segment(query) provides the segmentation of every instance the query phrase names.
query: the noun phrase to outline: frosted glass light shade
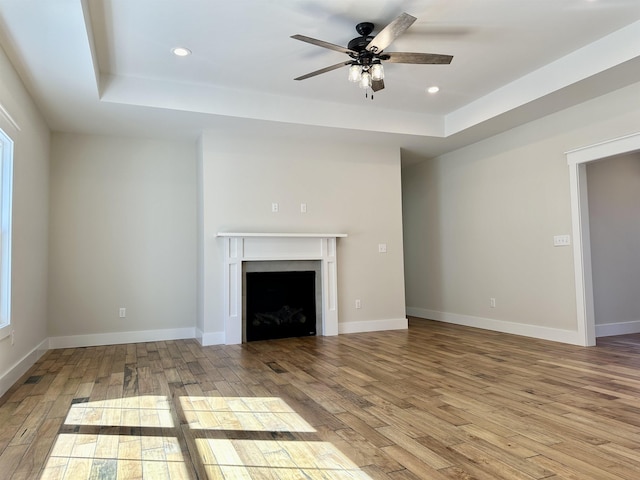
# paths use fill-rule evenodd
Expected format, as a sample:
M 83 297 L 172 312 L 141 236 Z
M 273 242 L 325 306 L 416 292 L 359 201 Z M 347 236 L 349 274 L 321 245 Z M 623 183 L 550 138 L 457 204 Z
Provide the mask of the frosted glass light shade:
M 348 73 L 348 78 L 350 82 L 356 83 L 360 81 L 361 79 L 362 74 L 361 67 L 357 65 L 353 65 L 349 68 Z
M 366 89 L 371 87 L 372 81 L 371 74 L 367 72 L 363 72 L 359 83 L 360 88 L 365 89 Z
M 372 80 L 374 80 L 378 81 L 384 79 L 384 70 L 382 64 L 374 64 L 371 68 L 371 74 Z

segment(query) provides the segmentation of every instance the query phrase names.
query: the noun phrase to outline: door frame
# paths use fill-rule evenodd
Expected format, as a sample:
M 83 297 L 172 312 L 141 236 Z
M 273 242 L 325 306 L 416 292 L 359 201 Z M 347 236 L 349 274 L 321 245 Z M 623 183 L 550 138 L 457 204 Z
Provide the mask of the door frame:
M 593 293 L 593 284 L 589 227 L 589 218 L 587 188 L 586 165 L 590 162 L 614 156 L 640 151 L 640 132 L 629 135 L 572 150 L 565 153 L 569 169 L 571 210 L 573 245 L 577 316 L 578 338 L 579 345 L 592 346 L 596 344 L 595 319 Z

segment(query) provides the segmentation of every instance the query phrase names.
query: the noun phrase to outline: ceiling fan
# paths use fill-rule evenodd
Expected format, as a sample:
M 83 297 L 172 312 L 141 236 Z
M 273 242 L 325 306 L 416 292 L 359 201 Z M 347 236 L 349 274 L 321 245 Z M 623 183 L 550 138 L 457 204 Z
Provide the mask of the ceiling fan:
M 363 22 L 356 25 L 356 30 L 360 36 L 353 39 L 344 47 L 302 35 L 292 35 L 291 38 L 336 51 L 347 54 L 351 59 L 298 77 L 293 80 L 304 80 L 349 65 L 349 80 L 359 84 L 361 88 L 368 89 L 368 87 L 374 92 L 384 89 L 384 71 L 381 62 L 412 64 L 450 64 L 454 56 L 440 54 L 397 52 L 383 52 L 386 48 L 415 22 L 416 18 L 406 13 L 402 13 L 395 19 L 374 36 L 371 35 L 375 27 L 373 23 Z

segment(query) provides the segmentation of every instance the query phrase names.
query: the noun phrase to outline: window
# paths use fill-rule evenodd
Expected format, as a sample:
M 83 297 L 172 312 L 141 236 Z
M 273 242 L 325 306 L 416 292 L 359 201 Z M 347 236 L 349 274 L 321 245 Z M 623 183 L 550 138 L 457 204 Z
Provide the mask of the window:
M 0 128 L 0 339 L 10 335 L 11 314 L 11 225 L 13 170 L 13 142 Z

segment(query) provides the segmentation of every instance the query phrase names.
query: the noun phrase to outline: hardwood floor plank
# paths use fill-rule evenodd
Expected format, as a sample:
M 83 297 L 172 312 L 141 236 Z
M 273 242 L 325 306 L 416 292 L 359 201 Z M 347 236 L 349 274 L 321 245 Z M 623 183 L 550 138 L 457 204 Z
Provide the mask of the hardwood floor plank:
M 394 443 L 387 437 L 378 432 L 375 428 L 376 424 L 372 425 L 371 422 L 367 422 L 350 412 L 344 412 L 346 413 L 336 414 L 337 418 L 347 426 L 357 432 L 365 438 L 372 444 L 378 448 L 390 445 Z M 379 424 L 376 426 L 380 427 L 387 424 Z
M 538 451 L 541 455 L 561 464 L 568 468 L 569 471 L 580 472 L 581 478 L 589 478 L 607 480 L 626 478 L 609 471 L 610 466 L 609 462 L 603 465 L 596 462 L 596 458 L 583 460 L 576 457 L 576 451 L 584 446 L 574 444 L 569 447 L 570 453 L 563 451 L 562 444 L 556 444 L 551 447 L 543 444 L 538 443 L 531 439 L 526 437 L 518 437 L 518 442 L 524 446 Z
M 388 480 L 445 479 L 467 480 L 524 479 L 636 480 L 640 463 L 640 336 L 598 339 L 598 347 L 585 348 L 444 324 L 410 319 L 410 330 L 273 340 L 240 345 L 201 347 L 194 339 L 54 350 L 47 352 L 0 400 L 0 471 L 6 479 L 145 478 L 193 479 L 236 478 L 355 478 Z
M 20 444 L 16 445 L 10 445 L 5 448 L 0 455 L 0 472 L 7 478 L 11 478 L 23 457 L 25 453 L 28 449 L 29 445 L 25 444 Z
M 469 434 L 469 439 L 473 440 L 480 439 L 496 447 L 509 454 L 521 459 L 529 458 L 537 455 L 537 453 L 533 450 L 523 447 L 514 441 L 513 437 L 506 437 L 497 435 L 492 432 L 473 424 L 467 424 L 460 427 L 463 431 Z
M 446 477 L 432 468 L 421 459 L 413 455 L 397 445 L 392 445 L 381 449 L 389 456 L 395 459 L 407 470 L 413 474 L 417 479 L 432 480 L 445 480 Z
M 481 469 L 492 475 L 494 479 L 515 480 L 531 480 L 544 477 L 533 476 L 527 472 L 514 467 L 507 463 L 502 455 L 498 456 L 488 455 L 476 444 L 466 443 L 451 446 L 451 449 L 461 454 L 470 460 Z M 537 470 L 542 471 L 542 469 Z

